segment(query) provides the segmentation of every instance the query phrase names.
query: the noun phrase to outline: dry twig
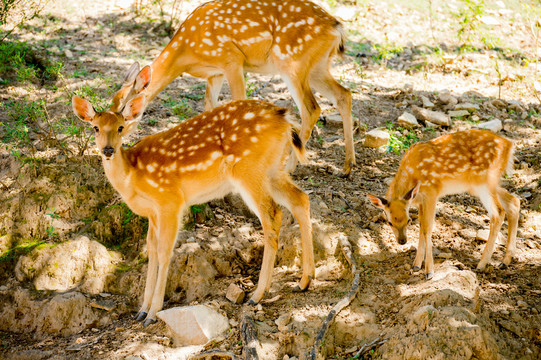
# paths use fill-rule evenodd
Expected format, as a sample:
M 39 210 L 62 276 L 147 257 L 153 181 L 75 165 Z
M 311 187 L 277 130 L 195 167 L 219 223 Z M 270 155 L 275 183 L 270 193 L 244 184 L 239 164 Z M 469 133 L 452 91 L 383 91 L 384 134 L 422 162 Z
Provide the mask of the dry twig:
M 259 360 L 256 348 L 257 342 L 257 331 L 254 323 L 250 315 L 245 315 L 242 322 L 241 329 L 241 333 L 242 339 L 244 346 L 243 350 L 244 358 L 247 360 Z
M 351 246 L 347 238 L 343 234 L 339 239 L 343 253 L 351 267 L 354 275 L 354 279 L 350 290 L 331 310 L 324 321 L 320 330 L 316 337 L 315 342 L 310 352 L 307 357 L 309 359 L 316 359 L 319 347 L 327 332 L 330 325 L 336 316 L 344 307 L 348 306 L 355 297 L 359 289 L 360 283 L 360 273 L 355 260 L 352 254 Z

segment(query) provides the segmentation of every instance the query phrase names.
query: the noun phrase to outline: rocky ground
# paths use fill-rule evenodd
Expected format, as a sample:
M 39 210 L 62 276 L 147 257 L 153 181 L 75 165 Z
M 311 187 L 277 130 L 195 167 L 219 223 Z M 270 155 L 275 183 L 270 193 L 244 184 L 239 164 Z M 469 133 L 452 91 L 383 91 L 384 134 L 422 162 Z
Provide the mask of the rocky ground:
M 332 74 L 352 90 L 357 165 L 348 179 L 340 177 L 344 156 L 343 132 L 339 116 L 327 101 L 320 97 L 323 114 L 308 143 L 309 164 L 297 167 L 292 178 L 310 195 L 316 260 L 316 277 L 307 293 L 292 292 L 300 276 L 299 227 L 285 212 L 272 288 L 261 305 L 235 304 L 225 297 L 232 283 L 249 294 L 257 282 L 263 249 L 261 224 L 235 195 L 192 209 L 178 238 L 167 284 L 165 308 L 202 303 L 228 317 L 229 330 L 203 347 L 178 347 L 166 325 L 161 321 L 146 328 L 131 320 L 141 301 L 147 265 L 145 239 L 147 220 L 133 214 L 108 183 L 88 132 L 80 131 L 69 102 L 74 93 L 88 98 L 97 106 L 104 106 L 132 62 L 150 63 L 168 41 L 168 34 L 157 9 L 143 2 L 137 15 L 127 2 L 94 2 L 90 4 L 59 2 L 50 4 L 41 15 L 13 33 L 15 38 L 28 41 L 43 58 L 64 63 L 57 79 L 20 82 L 8 73 L 1 74 L 0 96 L 2 103 L 0 134 L 5 143 L 0 152 L 0 359 L 178 359 L 216 348 L 242 357 L 241 325 L 245 315 L 252 316 L 258 336 L 257 351 L 261 359 L 305 358 L 328 312 L 350 290 L 354 276 L 339 241 L 345 238 L 352 247 L 360 281 L 360 291 L 353 301 L 339 313 L 317 351 L 322 358 L 447 359 L 537 359 L 541 357 L 541 175 L 541 120 L 536 23 L 530 17 L 540 9 L 515 2 L 489 2 L 473 21 L 477 31 L 460 35 L 461 20 L 469 17 L 465 1 L 322 3 L 344 20 L 350 38 L 347 55 L 335 64 Z M 380 212 L 366 198 L 367 192 L 383 196 L 408 145 L 454 131 L 479 127 L 500 119 L 498 133 L 516 141 L 515 172 L 501 181 L 504 187 L 522 199 L 516 259 L 509 268 L 499 269 L 505 246 L 501 240 L 485 273 L 474 271 L 485 245 L 482 230 L 488 229 L 489 216 L 478 200 L 468 195 L 450 195 L 439 201 L 434 231 L 435 277 L 429 281 L 411 269 L 417 246 L 418 224 L 415 211 L 407 245 L 399 246 Z M 174 81 L 149 107 L 131 143 L 203 111 L 204 81 L 186 75 Z M 296 110 L 287 89 L 278 76 L 248 76 L 248 95 Z M 22 143 L 14 134 L 20 113 L 34 120 L 26 123 L 28 140 Z M 383 130 L 386 144 L 378 148 L 364 146 L 373 129 Z M 198 4 L 183 1 L 180 19 Z M 404 113 L 413 114 L 418 125 L 403 124 Z M 449 123 L 440 126 L 427 110 L 434 111 Z M 231 99 L 226 85 L 221 100 Z

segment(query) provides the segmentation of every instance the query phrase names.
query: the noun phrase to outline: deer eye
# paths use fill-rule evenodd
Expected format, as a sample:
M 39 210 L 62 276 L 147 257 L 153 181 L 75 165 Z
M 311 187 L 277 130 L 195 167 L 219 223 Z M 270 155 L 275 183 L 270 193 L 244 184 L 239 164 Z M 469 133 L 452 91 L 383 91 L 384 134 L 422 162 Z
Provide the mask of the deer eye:
M 124 127 L 123 126 L 119 126 L 118 131 L 118 133 L 121 133 L 122 132 Z
M 98 126 L 94 126 L 94 129 L 97 134 L 99 131 L 99 127 Z

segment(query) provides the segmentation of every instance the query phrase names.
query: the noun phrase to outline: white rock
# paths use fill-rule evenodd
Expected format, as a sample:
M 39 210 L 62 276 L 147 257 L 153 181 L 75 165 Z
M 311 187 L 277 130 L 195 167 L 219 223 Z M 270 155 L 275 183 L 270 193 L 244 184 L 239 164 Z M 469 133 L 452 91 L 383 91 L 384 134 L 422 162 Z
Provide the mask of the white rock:
M 227 318 L 214 310 L 204 305 L 193 305 L 195 306 L 178 307 L 161 311 L 157 313 L 158 318 L 165 322 L 172 333 L 175 344 L 183 346 L 190 345 L 202 345 L 217 337 L 229 328 L 229 322 Z
M 419 124 L 415 116 L 407 112 L 405 112 L 397 119 L 398 124 L 402 126 L 407 128 L 411 128 L 419 126 Z
M 64 52 L 65 56 L 69 58 L 72 58 L 73 56 L 72 50 L 71 52 L 69 49 L 66 49 Z
M 470 114 L 469 111 L 465 110 L 452 110 L 454 111 L 449 111 L 448 114 L 451 117 L 464 117 L 469 115 Z
M 279 331 L 283 331 L 282 332 L 287 330 L 287 326 L 289 323 L 291 319 L 291 314 L 287 313 L 282 315 L 277 319 L 276 318 L 275 323 L 278 327 Z
M 493 120 L 481 123 L 477 125 L 477 128 L 481 129 L 485 129 L 489 130 L 493 132 L 499 132 L 503 127 L 501 120 L 497 119 L 493 119 Z
M 385 131 L 377 129 L 374 129 L 366 133 L 366 136 L 364 142 L 364 146 L 367 147 L 375 148 L 379 148 L 379 147 L 387 144 L 390 138 L 390 134 Z

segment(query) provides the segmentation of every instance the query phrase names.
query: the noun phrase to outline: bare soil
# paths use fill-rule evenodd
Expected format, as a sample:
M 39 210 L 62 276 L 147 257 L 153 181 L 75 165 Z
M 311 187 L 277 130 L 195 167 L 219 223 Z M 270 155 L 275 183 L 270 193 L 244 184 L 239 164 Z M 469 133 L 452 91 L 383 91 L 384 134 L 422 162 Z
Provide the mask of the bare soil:
M 500 24 L 484 30 L 501 37 L 502 45 L 489 51 L 473 40 L 473 50 L 459 53 L 458 20 L 451 15 L 463 2 L 432 2 L 432 11 L 423 5 L 366 1 L 355 7 L 350 2 L 340 3 L 332 9 L 343 16 L 350 36 L 347 55 L 336 63 L 332 73 L 352 90 L 357 164 L 349 178 L 340 177 L 344 153 L 342 123 L 329 102 L 321 97 L 322 118 L 308 143 L 309 164 L 297 167 L 292 179 L 310 195 L 317 265 L 316 278 L 306 293 L 293 293 L 299 274 L 298 228 L 290 215 L 284 216 L 280 249 L 270 292 L 260 306 L 236 305 L 224 298 L 229 284 L 236 283 L 248 292 L 255 290 L 262 256 L 262 235 L 259 220 L 233 195 L 214 202 L 186 219 L 188 225 L 179 235 L 164 308 L 198 303 L 212 306 L 228 316 L 232 328 L 220 338 L 206 345 L 204 349 L 220 349 L 242 356 L 240 325 L 243 314 L 253 314 L 258 332 L 260 359 L 305 358 L 328 312 L 349 290 L 354 276 L 338 245 L 338 238 L 345 235 L 353 247 L 355 260 L 359 263 L 361 286 L 357 298 L 338 315 L 318 351 L 323 358 L 352 359 L 363 345 L 381 337 L 382 341 L 363 354 L 364 358 L 413 359 L 541 359 L 541 105 L 533 81 L 538 80 L 538 49 L 526 15 L 511 1 L 501 6 L 490 3 L 486 14 L 496 17 Z M 37 308 L 62 292 L 36 290 L 31 280 L 20 280 L 14 275 L 21 257 L 85 234 L 121 256 L 102 293 L 94 295 L 75 286 L 67 292 L 82 292 L 88 304 L 109 300 L 114 309 L 91 308 L 93 320 L 72 333 L 5 329 L 0 332 L 0 359 L 159 359 L 182 358 L 161 321 L 146 328 L 131 320 L 140 303 L 146 270 L 145 251 L 146 220 L 133 215 L 108 183 L 92 144 L 81 156 L 77 144 L 69 138 L 64 152 L 44 124 L 31 130 L 32 148 L 20 149 L 12 143 L 0 148 L 0 254 L 0 309 L 13 307 L 16 302 Z M 411 270 L 419 227 L 415 220 L 410 228 L 408 245 L 399 246 L 380 212 L 366 199 L 366 193 L 384 195 L 405 149 L 373 149 L 362 146 L 366 131 L 378 127 L 389 128 L 393 139 L 427 140 L 449 132 L 476 127 L 476 122 L 499 118 L 505 125 L 500 133 L 516 142 L 515 174 L 501 181 L 507 189 L 521 198 L 521 213 L 516 258 L 509 268 L 498 268 L 506 250 L 500 242 L 485 273 L 474 272 L 485 244 L 475 238 L 478 230 L 488 228 L 489 217 L 479 201 L 468 195 L 450 195 L 439 201 L 433 236 L 436 275 L 432 281 Z M 108 99 L 134 59 L 149 64 L 168 41 L 168 33 L 152 7 L 138 16 L 125 2 L 96 1 L 91 4 L 57 3 L 13 35 L 32 44 L 43 57 L 64 62 L 63 75 L 51 83 L 29 82 L 0 85 L 0 97 L 5 106 L 12 102 L 26 103 L 45 99 L 49 122 L 73 118 L 70 101 L 75 90 L 96 89 L 96 99 Z M 186 75 L 174 81 L 149 107 L 132 141 L 175 125 L 180 118 L 203 112 L 204 81 Z M 454 119 L 451 127 L 404 129 L 392 124 L 413 105 L 422 106 L 421 96 L 429 97 L 437 111 L 449 111 L 437 97 L 445 88 L 460 101 L 480 105 L 472 115 Z M 297 111 L 286 87 L 278 76 L 249 75 L 248 94 Z M 287 328 L 279 328 L 274 320 L 288 314 Z M 33 241 L 40 244 L 29 252 L 16 247 Z M 197 3 L 183 2 L 182 19 Z M 225 84 L 221 99 L 227 102 L 231 97 Z M 8 126 L 11 120 L 5 110 L 0 118 Z M 23 306 L 13 316 L 27 319 Z M 400 51 L 390 52 L 390 44 L 402 46 Z M 434 50 L 436 45 L 443 49 L 441 56 Z M 0 127 L 3 138 L 7 126 Z

